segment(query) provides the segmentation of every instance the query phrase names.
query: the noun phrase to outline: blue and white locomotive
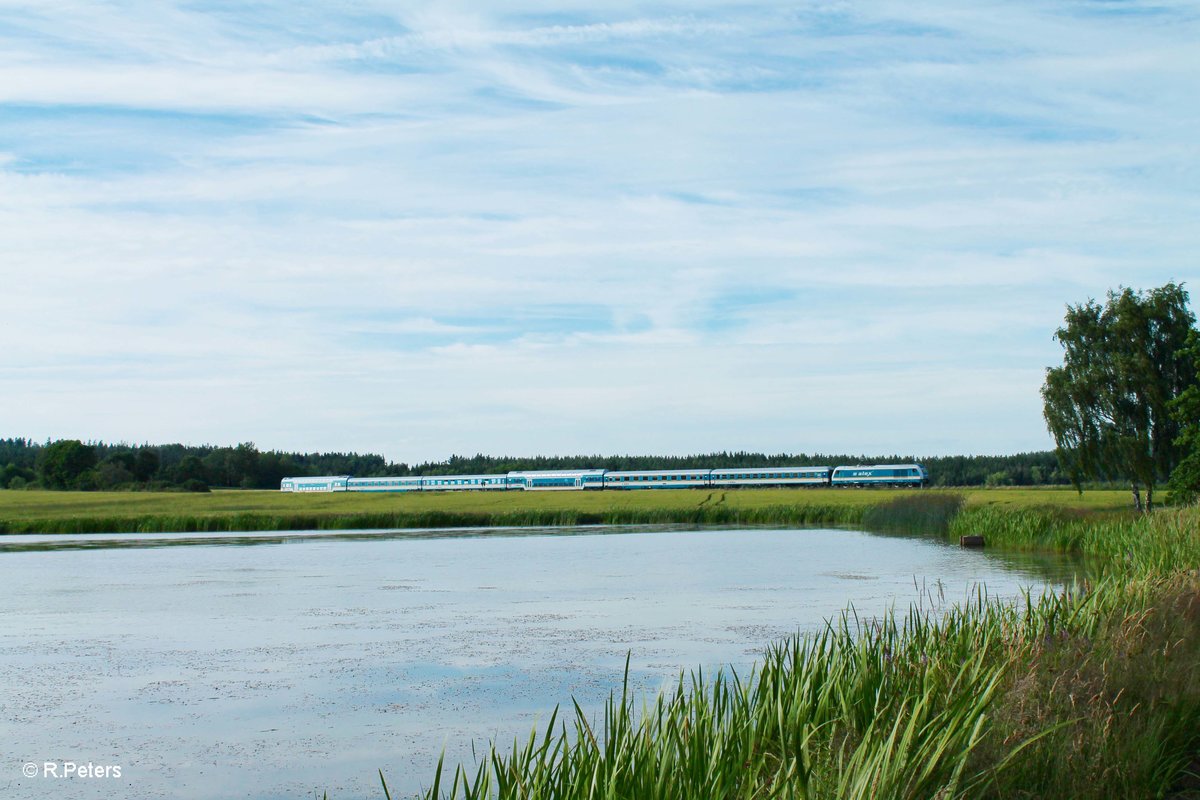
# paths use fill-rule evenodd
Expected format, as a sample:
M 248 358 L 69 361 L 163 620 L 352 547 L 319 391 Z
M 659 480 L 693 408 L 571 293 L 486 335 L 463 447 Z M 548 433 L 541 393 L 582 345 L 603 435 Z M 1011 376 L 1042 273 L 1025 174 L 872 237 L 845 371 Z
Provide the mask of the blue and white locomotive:
M 830 485 L 863 487 L 880 485 L 889 486 L 910 486 L 919 488 L 927 482 L 927 473 L 921 465 L 915 464 L 892 465 L 857 466 L 853 467 L 841 466 L 835 468 L 830 478 Z
M 339 492 L 488 491 L 507 490 L 540 491 L 587 490 L 627 490 L 788 486 L 831 487 L 900 487 L 921 488 L 928 483 L 928 473 L 920 464 L 822 467 L 773 467 L 694 469 L 650 471 L 612 471 L 600 469 L 525 471 L 486 475 L 449 475 L 361 478 L 347 476 L 291 477 L 282 479 L 280 490 L 286 492 Z

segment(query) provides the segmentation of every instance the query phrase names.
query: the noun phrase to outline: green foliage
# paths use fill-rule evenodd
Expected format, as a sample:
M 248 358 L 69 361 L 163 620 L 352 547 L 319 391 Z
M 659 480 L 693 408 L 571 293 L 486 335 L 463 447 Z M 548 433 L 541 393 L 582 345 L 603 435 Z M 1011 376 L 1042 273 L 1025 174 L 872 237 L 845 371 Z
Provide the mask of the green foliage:
M 1168 412 L 1171 402 L 1196 380 L 1195 365 L 1181 354 L 1196 321 L 1188 308 L 1188 295 L 1183 287 L 1172 283 L 1143 293 L 1127 289 L 1110 293 L 1104 306 L 1092 300 L 1077 306 L 1068 306 L 1065 323 L 1054 335 L 1065 350 L 1062 367 L 1048 369 L 1042 392 L 1046 423 L 1056 442 L 1060 458 L 1077 487 L 1083 480 L 1122 477 L 1129 481 L 1140 509 L 1140 486 L 1147 487 L 1148 506 L 1152 506 L 1154 485 L 1169 474 L 1179 459 L 1179 425 Z
M 33 469 L 22 467 L 13 462 L 9 462 L 3 469 L 0 469 L 0 489 L 5 488 L 11 488 L 16 489 L 23 488 L 36 477 Z
M 1185 455 L 1171 474 L 1168 486 L 1174 502 L 1182 504 L 1195 504 L 1200 497 L 1200 332 L 1193 331 L 1183 355 L 1190 361 L 1197 379 L 1181 393 L 1172 405 L 1172 414 L 1181 431 L 1176 443 Z
M 49 444 L 40 452 L 37 462 L 37 470 L 39 481 L 43 487 L 51 489 L 85 489 L 94 487 L 94 479 L 90 472 L 97 462 L 96 449 L 77 440 L 61 440 Z
M 114 490 L 132 484 L 135 480 L 135 476 L 122 462 L 110 458 L 97 466 L 94 471 L 94 479 L 97 490 Z
M 1173 503 L 1183 505 L 1196 504 L 1200 497 L 1200 446 L 1194 446 L 1172 473 L 1168 485 Z
M 1011 485 L 1013 481 L 1006 471 L 999 471 L 989 474 L 985 480 L 984 485 L 988 487 L 995 487 Z
M 150 482 L 159 470 L 159 458 L 156 451 L 146 446 L 137 450 L 131 469 L 136 480 L 142 482 Z
M 41 448 L 31 440 L 20 438 L 0 439 L 0 463 L 11 464 L 16 467 L 31 470 L 35 468 L 37 454 Z

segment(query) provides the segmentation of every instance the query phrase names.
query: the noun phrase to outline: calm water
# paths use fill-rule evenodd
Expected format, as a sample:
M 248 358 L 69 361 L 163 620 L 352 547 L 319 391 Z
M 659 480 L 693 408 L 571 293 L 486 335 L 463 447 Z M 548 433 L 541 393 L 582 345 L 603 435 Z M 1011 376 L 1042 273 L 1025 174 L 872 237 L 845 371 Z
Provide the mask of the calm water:
M 636 690 L 655 692 L 685 669 L 731 664 L 746 673 L 765 644 L 819 624 L 851 603 L 864 616 L 918 600 L 917 586 L 955 601 L 982 582 L 993 596 L 1064 579 L 1073 568 L 1065 561 L 1014 560 L 929 540 L 838 530 L 570 530 L 265 535 L 0 537 L 0 792 L 6 797 L 307 798 L 328 790 L 331 798 L 380 797 L 378 767 L 402 796 L 429 784 L 439 752 L 446 747 L 448 763 L 470 758 L 470 742 L 495 737 L 508 744 L 573 696 L 594 710 L 621 681 L 627 651 Z M 22 764 L 50 762 L 121 766 L 121 778 L 24 778 Z

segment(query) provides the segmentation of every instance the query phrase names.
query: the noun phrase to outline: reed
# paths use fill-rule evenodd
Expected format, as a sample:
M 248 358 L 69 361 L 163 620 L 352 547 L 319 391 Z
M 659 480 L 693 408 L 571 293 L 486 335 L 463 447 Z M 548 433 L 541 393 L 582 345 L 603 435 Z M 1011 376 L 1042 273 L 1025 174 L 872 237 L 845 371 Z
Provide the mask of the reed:
M 78 533 L 235 532 L 298 530 L 344 530 L 531 526 L 540 527 L 560 527 L 580 525 L 681 524 L 730 526 L 751 525 L 803 526 L 808 525 L 860 525 L 867 505 L 794 503 L 788 504 L 661 507 L 613 506 L 588 508 L 554 507 L 547 508 L 525 507 L 471 510 L 432 508 L 407 511 L 376 511 L 305 513 L 240 512 L 216 514 L 171 514 L 94 516 L 82 514 L 58 517 L 0 520 L 0 533 L 35 533 L 74 534 Z
M 946 533 L 951 522 L 964 506 L 966 499 L 961 493 L 938 492 L 934 493 L 907 494 L 870 506 L 863 511 L 862 524 L 872 530 L 911 533 Z
M 966 508 L 954 518 L 947 529 L 952 537 L 983 532 L 989 545 L 1007 550 L 1042 551 L 1072 553 L 1090 557 L 1100 570 L 1125 574 L 1167 574 L 1175 570 L 1200 566 L 1200 520 L 1197 509 L 1163 509 L 1147 515 L 1093 518 L 1052 508 L 1012 510 L 1004 510 L 991 507 Z

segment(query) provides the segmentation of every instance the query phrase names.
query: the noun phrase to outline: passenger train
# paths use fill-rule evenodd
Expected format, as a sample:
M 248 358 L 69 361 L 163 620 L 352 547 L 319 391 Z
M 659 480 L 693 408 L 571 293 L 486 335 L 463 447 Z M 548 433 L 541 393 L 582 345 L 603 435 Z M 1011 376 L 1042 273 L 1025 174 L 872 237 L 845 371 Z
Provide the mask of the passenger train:
M 928 483 L 928 473 L 920 464 L 820 467 L 774 467 L 695 469 L 655 471 L 612 471 L 599 469 L 534 471 L 514 471 L 503 474 L 475 475 L 448 475 L 360 478 L 348 476 L 290 477 L 282 479 L 280 490 L 286 492 L 368 492 L 550 490 L 617 490 L 757 487 L 772 486 L 854 487 L 876 486 L 921 488 Z

